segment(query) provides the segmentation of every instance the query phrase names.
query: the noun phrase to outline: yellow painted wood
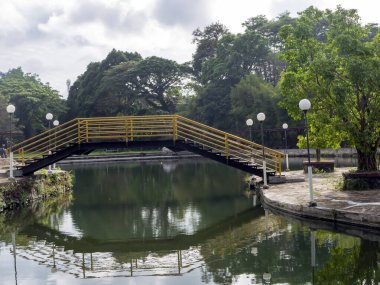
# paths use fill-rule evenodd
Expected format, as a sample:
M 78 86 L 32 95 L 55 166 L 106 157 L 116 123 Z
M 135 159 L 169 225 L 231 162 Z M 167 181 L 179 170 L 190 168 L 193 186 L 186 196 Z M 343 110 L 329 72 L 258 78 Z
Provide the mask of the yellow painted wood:
M 129 116 L 93 118 L 81 118 L 72 120 L 34 137 L 17 144 L 13 147 L 15 154 L 21 161 L 25 162 L 25 159 L 33 158 L 46 154 L 55 147 L 63 147 L 68 144 L 94 141 L 115 140 L 132 141 L 136 139 L 155 138 L 171 138 L 175 141 L 182 138 L 185 141 L 197 143 L 216 152 L 223 154 L 227 158 L 234 157 L 252 164 L 262 164 L 262 146 L 253 142 L 208 126 L 181 116 L 175 115 L 160 115 L 156 116 Z M 281 174 L 281 160 L 284 155 L 280 152 L 268 148 L 264 148 L 265 158 L 267 162 L 268 169 Z

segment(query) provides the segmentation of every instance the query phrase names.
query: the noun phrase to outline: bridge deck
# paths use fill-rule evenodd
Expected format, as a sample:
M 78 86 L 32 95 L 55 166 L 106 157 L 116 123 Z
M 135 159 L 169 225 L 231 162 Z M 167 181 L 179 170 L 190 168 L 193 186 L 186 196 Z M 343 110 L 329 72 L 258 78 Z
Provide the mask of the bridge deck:
M 269 175 L 281 174 L 281 162 L 283 154 L 250 141 L 177 115 L 171 116 L 143 116 L 100 118 L 87 118 L 75 119 L 22 142 L 14 146 L 15 157 L 23 164 L 19 170 L 19 175 L 29 175 L 40 169 L 74 154 L 89 154 L 93 149 L 144 147 L 167 147 L 175 151 L 187 150 L 258 176 L 262 176 L 263 171 L 261 166 L 265 158 Z

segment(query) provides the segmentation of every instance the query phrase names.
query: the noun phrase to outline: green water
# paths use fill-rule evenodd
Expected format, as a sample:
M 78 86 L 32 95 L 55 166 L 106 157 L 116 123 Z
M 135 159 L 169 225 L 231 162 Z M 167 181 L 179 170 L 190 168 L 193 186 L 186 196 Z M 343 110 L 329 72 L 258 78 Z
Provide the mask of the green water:
M 71 167 L 75 176 L 73 198 L 61 197 L 57 200 L 17 212 L 0 215 L 0 284 L 192 284 L 378 284 L 380 280 L 378 265 L 379 261 L 379 235 L 358 229 L 339 227 L 325 223 L 298 221 L 266 211 L 259 205 L 254 206 L 254 197 L 246 192 L 245 173 L 204 159 L 154 162 L 83 165 Z

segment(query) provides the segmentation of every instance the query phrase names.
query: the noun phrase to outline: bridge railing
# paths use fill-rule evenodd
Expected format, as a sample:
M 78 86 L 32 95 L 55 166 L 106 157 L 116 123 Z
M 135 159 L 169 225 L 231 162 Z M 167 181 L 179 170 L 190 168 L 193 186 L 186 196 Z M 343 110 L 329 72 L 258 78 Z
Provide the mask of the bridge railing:
M 214 152 L 218 152 L 226 157 L 226 159 L 230 158 L 234 158 L 238 159 L 242 162 L 246 162 L 252 165 L 262 165 L 263 161 L 263 146 L 237 136 L 219 130 L 197 122 L 177 115 L 177 131 L 176 135 L 178 138 L 193 142 L 211 150 Z M 266 161 L 268 169 L 269 169 L 281 174 L 281 165 L 283 153 L 264 147 L 264 157 Z
M 78 144 L 91 142 L 108 141 L 129 141 L 145 139 L 173 139 L 173 141 L 180 140 L 191 143 L 217 153 L 223 156 L 227 159 L 234 158 L 252 165 L 262 165 L 263 159 L 263 150 L 262 146 L 253 142 L 194 121 L 178 115 L 163 115 L 159 116 L 136 116 L 114 117 L 88 118 L 78 118 L 56 127 L 15 145 L 13 149 L 16 158 L 25 163 L 29 160 L 41 157 L 71 144 Z M 266 161 L 268 169 L 281 174 L 281 162 L 283 155 L 282 153 L 268 148 L 264 148 L 264 157 Z

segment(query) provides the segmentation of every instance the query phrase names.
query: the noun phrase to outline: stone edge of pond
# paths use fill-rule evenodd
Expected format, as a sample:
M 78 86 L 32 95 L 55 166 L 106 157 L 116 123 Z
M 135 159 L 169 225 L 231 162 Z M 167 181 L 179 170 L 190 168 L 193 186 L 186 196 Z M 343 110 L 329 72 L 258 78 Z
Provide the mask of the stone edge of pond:
M 347 211 L 335 208 L 324 207 L 322 206 L 310 207 L 305 204 L 295 204 L 287 203 L 268 198 L 265 194 L 266 190 L 260 189 L 260 195 L 262 204 L 270 210 L 272 209 L 278 212 L 282 212 L 294 216 L 308 219 L 313 220 L 326 221 L 331 222 L 337 224 L 342 224 L 349 225 L 371 229 L 380 229 L 380 215 L 374 215 L 370 212 L 367 213 L 364 211 L 360 213 Z
M 0 183 L 0 213 L 11 210 L 31 204 L 41 202 L 57 196 L 63 194 L 71 193 L 73 184 L 72 182 L 73 178 L 71 172 L 60 170 L 55 170 L 50 173 L 46 170 L 37 172 L 32 176 L 28 177 L 17 178 Z

